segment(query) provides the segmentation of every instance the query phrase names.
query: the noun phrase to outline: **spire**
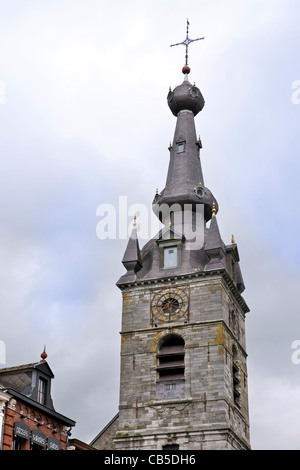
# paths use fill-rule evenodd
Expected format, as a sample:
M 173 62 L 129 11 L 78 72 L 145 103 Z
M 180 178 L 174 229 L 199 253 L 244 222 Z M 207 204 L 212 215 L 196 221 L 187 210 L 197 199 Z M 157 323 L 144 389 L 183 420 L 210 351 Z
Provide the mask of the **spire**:
M 215 200 L 215 214 L 218 210 L 218 205 L 209 189 L 205 186 L 200 157 L 200 150 L 202 147 L 201 138 L 196 135 L 195 117 L 203 108 L 205 103 L 204 99 L 199 88 L 189 82 L 187 75 L 181 85 L 177 86 L 174 90 L 170 89 L 167 96 L 168 105 L 172 113 L 177 119 L 173 140 L 169 148 L 170 158 L 168 171 L 165 188 L 160 194 L 160 198 L 156 197 L 153 202 L 154 204 L 153 209 L 163 223 L 164 223 L 160 216 L 159 207 L 164 204 L 170 206 L 174 204 L 179 204 L 182 209 L 187 204 L 192 204 L 194 213 L 196 210 L 196 205 L 202 204 L 204 207 L 204 217 L 206 222 L 210 220 L 212 216 L 212 205 Z M 179 44 L 185 44 L 187 48 L 191 41 L 189 38 L 187 29 L 187 36 L 186 40 Z
M 225 255 L 225 247 L 221 237 L 214 208 L 213 210 L 213 214 L 208 232 L 207 238 L 204 246 L 204 250 L 210 259 L 209 263 L 206 265 L 205 270 L 222 269 L 226 267 L 223 259 Z
M 135 218 L 131 235 L 126 248 L 122 262 L 127 271 L 119 280 L 117 284 L 121 289 L 123 285 L 147 279 L 155 279 L 169 276 L 170 272 L 164 265 L 164 256 L 171 244 L 176 246 L 177 258 L 177 264 L 172 269 L 172 274 L 184 274 L 201 270 L 205 272 L 220 269 L 225 270 L 231 275 L 231 269 L 227 268 L 228 254 L 233 254 L 233 263 L 237 262 L 235 254 L 237 248 L 233 237 L 230 245 L 225 245 L 221 238 L 216 216 L 218 212 L 218 203 L 209 188 L 205 185 L 200 156 L 202 145 L 199 133 L 196 133 L 195 118 L 204 107 L 205 102 L 200 90 L 194 81 L 190 83 L 188 76 L 190 69 L 188 63 L 188 47 L 191 42 L 199 40 L 203 38 L 193 40 L 189 39 L 189 23 L 187 23 L 187 32 L 185 41 L 171 46 L 182 44 L 186 46 L 186 63 L 183 71 L 185 76 L 182 83 L 173 89 L 169 88 L 167 98 L 167 102 L 171 112 L 176 119 L 173 141 L 169 144 L 169 163 L 165 186 L 162 190 L 156 189 L 152 204 L 152 209 L 164 227 L 140 249 L 137 234 Z M 239 273 L 239 286 L 243 287 L 242 277 Z
M 168 171 L 165 188 L 161 192 L 159 197 L 155 197 L 153 203 L 153 211 L 159 218 L 161 222 L 168 224 L 168 220 L 162 220 L 160 208 L 163 205 L 171 206 L 176 203 L 183 210 L 186 204 L 192 205 L 192 211 L 196 213 L 196 206 L 200 204 L 204 206 L 204 216 L 205 222 L 209 221 L 212 216 L 212 204 L 215 199 L 208 188 L 205 187 L 200 158 L 200 150 L 202 147 L 201 139 L 197 137 L 194 117 L 203 109 L 205 102 L 200 90 L 194 82 L 193 86 L 188 79 L 188 74 L 190 71 L 188 64 L 188 47 L 190 43 L 205 38 L 189 39 L 189 22 L 187 19 L 187 28 L 185 40 L 179 43 L 173 44 L 170 46 L 184 45 L 186 48 L 185 65 L 182 70 L 185 76 L 184 81 L 173 90 L 170 87 L 167 97 L 168 105 L 172 113 L 177 119 L 173 140 L 169 148 L 170 158 Z M 218 210 L 218 206 L 215 201 L 215 214 Z
M 168 104 L 172 112 L 177 118 L 173 141 L 170 147 L 170 160 L 165 189 L 161 194 L 160 203 L 165 203 L 169 204 L 178 203 L 183 205 L 185 203 L 198 203 L 199 201 L 194 189 L 201 183 L 204 189 L 204 181 L 199 154 L 199 142 L 197 139 L 194 117 L 204 106 L 204 100 L 200 92 L 195 91 L 195 95 L 190 94 L 195 88 L 187 81 L 175 88 L 173 92 L 169 92 L 168 99 Z
M 133 228 L 123 257 L 122 262 L 124 266 L 127 270 L 127 274 L 134 276 L 142 267 L 142 263 L 138 239 L 137 235 L 136 220 L 136 216 L 134 216 Z

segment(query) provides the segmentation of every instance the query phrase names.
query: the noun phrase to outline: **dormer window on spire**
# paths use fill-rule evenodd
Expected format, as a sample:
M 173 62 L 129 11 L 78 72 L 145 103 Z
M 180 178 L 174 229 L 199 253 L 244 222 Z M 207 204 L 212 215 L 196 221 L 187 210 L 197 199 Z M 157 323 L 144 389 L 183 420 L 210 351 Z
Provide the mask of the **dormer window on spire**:
M 178 266 L 178 251 L 177 246 L 172 246 L 168 247 L 165 247 L 164 250 L 164 268 L 173 268 Z
M 177 147 L 176 152 L 177 154 L 182 153 L 185 151 L 185 141 L 179 141 L 181 142 L 177 142 Z
M 176 142 L 176 154 L 185 152 L 185 149 L 186 141 L 182 136 L 181 131 L 178 140 Z
M 166 240 L 161 240 L 158 242 L 159 248 L 159 260 L 160 260 L 159 264 L 160 269 L 173 269 L 181 266 L 182 250 L 182 240 L 175 239 L 168 239 Z

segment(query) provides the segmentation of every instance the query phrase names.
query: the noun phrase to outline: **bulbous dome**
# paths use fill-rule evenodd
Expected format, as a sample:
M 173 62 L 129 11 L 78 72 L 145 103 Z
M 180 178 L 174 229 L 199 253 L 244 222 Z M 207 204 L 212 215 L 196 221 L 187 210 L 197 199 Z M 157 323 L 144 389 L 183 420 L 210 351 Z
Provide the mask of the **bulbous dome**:
M 182 84 L 176 87 L 173 91 L 170 88 L 167 98 L 169 107 L 173 114 L 173 115 L 177 116 L 180 111 L 184 110 L 188 110 L 192 111 L 195 116 L 203 109 L 205 102 L 203 97 L 199 89 L 194 85 L 193 85 L 185 78 Z

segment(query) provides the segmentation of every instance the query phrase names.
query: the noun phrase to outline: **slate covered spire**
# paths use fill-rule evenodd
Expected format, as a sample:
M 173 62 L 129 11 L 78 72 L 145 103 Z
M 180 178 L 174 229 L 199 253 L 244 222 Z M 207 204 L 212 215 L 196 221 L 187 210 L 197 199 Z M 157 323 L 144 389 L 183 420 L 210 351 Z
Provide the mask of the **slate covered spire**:
M 122 277 L 127 281 L 131 280 L 135 280 L 136 274 L 142 267 L 141 254 L 139 244 L 137 233 L 136 222 L 136 217 L 135 215 L 131 235 L 128 241 L 126 249 L 123 258 L 122 263 L 128 272 Z
M 207 235 L 206 241 L 204 246 L 204 250 L 210 260 L 205 267 L 204 271 L 208 270 L 219 269 L 226 269 L 225 259 L 226 249 L 221 237 L 218 225 L 214 206 L 216 205 L 213 203 L 212 217 Z
M 194 117 L 203 109 L 205 102 L 200 90 L 196 85 L 192 85 L 188 80 L 189 67 L 183 67 L 184 78 L 183 83 L 175 88 L 172 92 L 170 88 L 167 98 L 168 104 L 172 113 L 177 119 L 173 140 L 173 142 L 170 147 L 170 158 L 168 171 L 165 188 L 161 191 L 160 196 L 153 208 L 155 213 L 159 213 L 159 209 L 160 205 L 165 204 L 169 205 L 178 204 L 184 209 L 184 205 L 191 204 L 194 211 L 197 204 L 204 204 L 204 217 L 206 222 L 210 220 L 212 216 L 212 205 L 214 200 L 216 211 L 218 211 L 218 205 L 210 190 L 205 186 L 200 157 L 200 150 L 202 146 L 200 138 L 197 138 Z
M 173 89 L 169 89 L 167 100 L 169 108 L 176 121 L 173 140 L 169 148 L 169 163 L 165 186 L 162 191 L 156 190 L 152 204 L 152 209 L 164 226 L 140 251 L 135 223 L 122 262 L 127 271 L 116 284 L 121 288 L 133 282 L 141 282 L 181 275 L 188 275 L 201 272 L 208 275 L 210 271 L 226 272 L 241 293 L 245 288 L 239 264 L 239 255 L 235 244 L 226 245 L 221 237 L 216 216 L 218 212 L 218 204 L 214 196 L 205 183 L 200 157 L 201 141 L 196 132 L 195 117 L 203 110 L 205 102 L 200 89 L 189 81 L 190 68 L 186 62 L 182 70 L 184 78 L 182 83 Z M 168 247 L 176 254 L 176 259 L 170 267 L 167 260 Z

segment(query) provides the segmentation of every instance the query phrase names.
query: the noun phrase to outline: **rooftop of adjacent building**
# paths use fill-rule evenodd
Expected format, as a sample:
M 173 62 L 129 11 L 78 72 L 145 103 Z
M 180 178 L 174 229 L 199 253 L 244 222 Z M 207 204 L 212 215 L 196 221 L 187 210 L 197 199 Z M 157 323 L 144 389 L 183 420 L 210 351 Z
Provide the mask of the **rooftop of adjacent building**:
M 54 409 L 51 393 L 51 381 L 55 377 L 47 361 L 47 355 L 44 347 L 40 362 L 36 362 L 3 368 L 0 369 L 0 388 L 8 393 L 15 398 L 26 403 L 59 420 L 64 424 L 68 426 L 75 426 L 75 421 L 59 413 Z

